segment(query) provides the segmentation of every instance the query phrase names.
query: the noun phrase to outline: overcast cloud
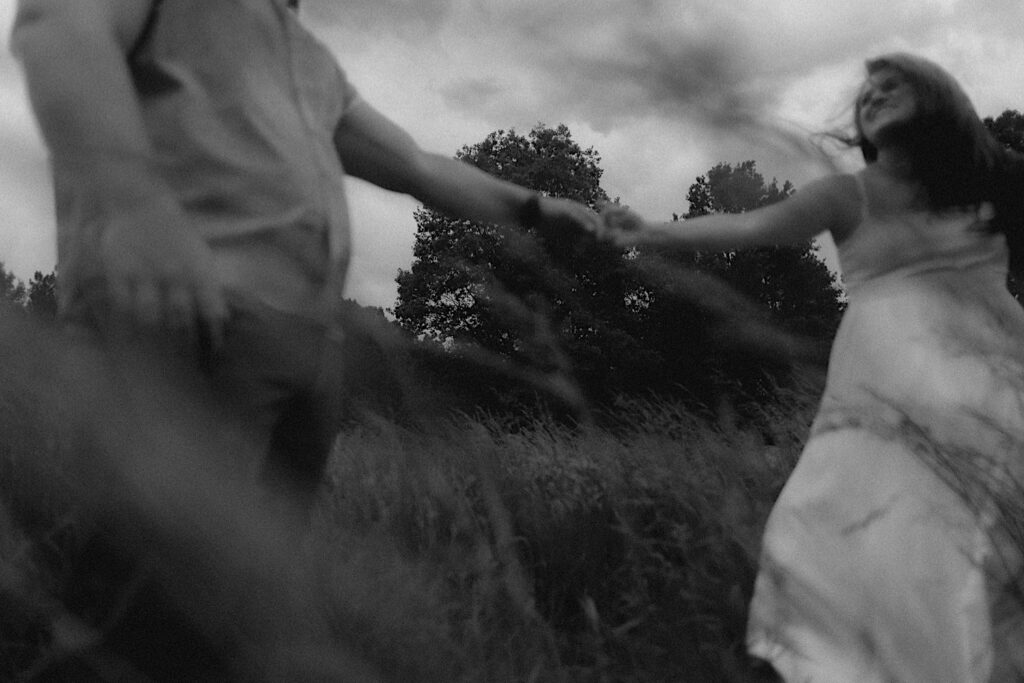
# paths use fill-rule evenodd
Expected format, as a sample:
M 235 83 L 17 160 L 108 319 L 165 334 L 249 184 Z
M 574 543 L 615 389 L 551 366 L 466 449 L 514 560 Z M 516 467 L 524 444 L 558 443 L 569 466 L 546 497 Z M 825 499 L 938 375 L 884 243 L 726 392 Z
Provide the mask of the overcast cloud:
M 303 18 L 334 52 L 363 97 L 409 131 L 424 148 L 450 154 L 500 128 L 527 131 L 538 123 L 568 125 L 578 143 L 600 153 L 605 191 L 650 216 L 666 218 L 686 210 L 684 197 L 689 184 L 716 162 L 755 159 L 764 175 L 801 184 L 829 167 L 856 168 L 856 157 L 847 153 L 825 163 L 809 143 L 813 134 L 845 124 L 865 58 L 887 51 L 907 49 L 938 61 L 960 79 L 983 116 L 1024 107 L 1024 45 L 1017 34 L 1024 23 L 1024 5 L 1018 0 L 865 0 L 836 3 L 818 0 L 585 0 L 303 0 Z M 22 278 L 53 267 L 52 228 L 42 149 L 28 113 L 18 75 L 6 53 L 0 60 L 0 259 Z M 363 304 L 393 306 L 395 273 L 410 264 L 416 201 L 350 182 L 356 248 L 349 293 Z M 8 32 L 15 0 L 0 0 L 0 31 Z

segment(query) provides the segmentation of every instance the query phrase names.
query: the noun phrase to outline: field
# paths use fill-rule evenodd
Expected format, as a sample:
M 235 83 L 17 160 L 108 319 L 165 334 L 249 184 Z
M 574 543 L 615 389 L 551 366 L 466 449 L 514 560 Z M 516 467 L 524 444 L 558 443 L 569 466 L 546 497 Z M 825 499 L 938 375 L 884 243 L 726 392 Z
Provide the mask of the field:
M 743 637 L 761 530 L 769 509 L 794 464 L 817 399 L 813 389 L 787 393 L 743 420 L 692 413 L 676 403 L 650 399 L 623 400 L 584 425 L 542 416 L 455 415 L 414 429 L 365 412 L 339 436 L 323 492 L 309 521 L 297 520 L 249 484 L 209 414 L 183 394 L 164 391 L 143 371 L 112 381 L 88 349 L 57 344 L 51 331 L 20 320 L 6 320 L 0 341 L 5 356 L 0 397 L 0 680 L 223 680 L 562 681 L 769 681 L 773 675 L 745 657 Z

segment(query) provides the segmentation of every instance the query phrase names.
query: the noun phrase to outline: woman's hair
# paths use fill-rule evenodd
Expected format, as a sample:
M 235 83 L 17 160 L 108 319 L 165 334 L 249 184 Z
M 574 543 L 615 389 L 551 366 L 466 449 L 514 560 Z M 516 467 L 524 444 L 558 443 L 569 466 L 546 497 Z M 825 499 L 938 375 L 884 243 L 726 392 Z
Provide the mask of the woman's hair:
M 914 173 L 926 189 L 929 205 L 934 209 L 974 206 L 991 201 L 997 213 L 991 227 L 1007 236 L 1015 266 L 1024 266 L 1024 157 L 1002 146 L 984 125 L 963 89 L 949 73 L 929 60 L 905 53 L 895 53 L 867 60 L 866 69 L 869 76 L 883 69 L 892 69 L 905 77 L 916 97 L 917 111 L 912 120 L 902 125 L 897 138 L 910 155 Z M 859 147 L 867 164 L 875 163 L 879 150 L 864 136 L 860 126 L 861 97 L 857 97 L 854 107 L 855 136 L 847 142 Z

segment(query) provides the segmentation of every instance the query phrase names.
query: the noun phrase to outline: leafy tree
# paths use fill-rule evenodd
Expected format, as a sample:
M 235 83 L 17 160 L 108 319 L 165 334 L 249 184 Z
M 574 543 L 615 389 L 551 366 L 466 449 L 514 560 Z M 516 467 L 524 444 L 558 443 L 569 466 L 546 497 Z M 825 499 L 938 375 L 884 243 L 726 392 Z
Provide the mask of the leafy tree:
M 841 314 L 840 292 L 834 276 L 816 254 L 810 241 L 802 245 L 713 252 L 682 253 L 646 248 L 633 255 L 642 284 L 634 294 L 639 337 L 651 358 L 645 383 L 661 393 L 679 391 L 706 406 L 719 406 L 752 396 L 761 396 L 788 382 L 795 357 L 822 361 Z M 734 166 L 722 162 L 694 181 L 687 194 L 691 209 L 681 220 L 711 213 L 741 213 L 784 199 L 795 191 L 790 183 L 765 182 L 752 160 Z
M 398 273 L 398 299 L 394 312 L 397 322 L 414 336 L 446 344 L 449 348 L 483 350 L 518 366 L 550 375 L 576 367 L 576 375 L 595 385 L 616 364 L 608 359 L 633 342 L 622 333 L 621 319 L 628 314 L 622 296 L 628 274 L 620 250 L 567 230 L 508 229 L 453 219 L 427 207 L 416 211 L 417 232 L 412 268 Z M 599 184 L 602 173 L 596 151 L 579 147 L 564 124 L 551 128 L 540 124 L 524 136 L 512 130 L 492 132 L 483 142 L 462 148 L 456 157 L 496 176 L 548 195 L 572 199 L 593 207 L 608 197 Z
M 800 247 L 666 256 L 654 250 L 623 251 L 569 231 L 511 229 L 454 220 L 426 207 L 416 212 L 417 232 L 412 268 L 399 273 L 396 322 L 428 349 L 419 366 L 429 365 L 462 395 L 480 398 L 481 391 L 510 392 L 508 375 L 528 376 L 556 384 L 571 374 L 588 401 L 602 402 L 624 393 L 660 393 L 687 397 L 703 405 L 714 405 L 726 387 L 763 380 L 766 370 L 779 380 L 788 364 L 788 340 L 770 324 L 780 324 L 795 332 L 826 337 L 833 331 L 840 309 L 834 278 L 808 244 Z M 527 135 L 498 130 L 476 145 L 463 147 L 456 157 L 500 177 L 550 195 L 570 198 L 592 206 L 605 199 L 596 152 L 578 147 L 565 126 L 550 128 L 539 125 Z M 791 184 L 766 183 L 751 161 L 734 167 L 719 164 L 690 189 L 691 213 L 748 210 L 791 195 Z M 750 304 L 735 288 L 758 303 Z M 448 351 L 437 353 L 437 343 Z
M 759 304 L 773 322 L 794 333 L 829 339 L 837 327 L 842 312 L 841 291 L 832 273 L 818 256 L 812 240 L 800 244 L 755 248 L 722 252 L 699 252 L 693 255 L 693 262 L 701 270 L 716 275 Z M 746 161 L 733 166 L 727 163 L 719 163 L 690 185 L 687 197 L 690 207 L 684 219 L 713 213 L 741 213 L 775 203 L 792 195 L 796 190 L 788 180 L 780 188 L 776 179 L 767 184 L 753 161 Z
M 1006 110 L 997 117 L 987 117 L 982 121 L 996 139 L 1006 147 L 1024 154 L 1024 115 L 1015 110 Z
M 542 290 L 563 289 L 569 284 L 546 281 L 522 266 L 536 266 L 550 255 L 538 248 L 540 239 L 535 231 L 506 230 L 495 226 L 452 219 L 428 207 L 416 211 L 417 232 L 413 266 L 398 275 L 398 300 L 394 313 L 400 324 L 410 332 L 438 340 L 471 339 L 491 348 L 512 344 L 516 336 L 495 329 L 494 315 L 507 316 L 511 302 L 503 299 L 506 293 L 523 299 Z M 501 178 L 552 196 L 565 197 L 593 206 L 607 197 L 598 185 L 601 172 L 598 155 L 591 149 L 582 150 L 563 124 L 556 129 L 537 126 L 526 137 L 503 129 L 490 134 L 482 143 L 463 147 L 456 157 Z M 571 259 L 574 254 L 562 254 Z
M 54 272 L 44 275 L 40 271 L 36 271 L 28 286 L 25 304 L 28 310 L 35 314 L 51 317 L 55 316 L 57 311 L 56 288 L 56 276 Z
M 13 273 L 7 271 L 1 261 L 0 263 L 0 301 L 5 301 L 20 306 L 24 305 L 27 296 L 25 286 Z
M 27 286 L 6 269 L 0 261 L 0 300 L 24 309 L 36 314 L 47 316 L 55 316 L 57 307 L 56 298 L 56 275 L 52 272 L 46 276 L 37 270 Z

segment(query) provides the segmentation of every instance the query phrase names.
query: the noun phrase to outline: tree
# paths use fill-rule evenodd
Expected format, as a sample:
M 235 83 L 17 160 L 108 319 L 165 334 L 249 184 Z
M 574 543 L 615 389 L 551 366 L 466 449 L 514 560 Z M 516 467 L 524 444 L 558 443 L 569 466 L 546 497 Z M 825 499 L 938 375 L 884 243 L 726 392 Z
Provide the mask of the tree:
M 55 316 L 57 311 L 56 288 L 56 276 L 54 272 L 44 275 L 40 271 L 36 271 L 29 283 L 25 300 L 26 308 L 32 313 L 49 317 Z
M 430 208 L 416 211 L 417 230 L 413 266 L 398 273 L 398 301 L 394 312 L 399 324 L 414 334 L 438 340 L 471 339 L 492 348 L 513 342 L 515 335 L 492 330 L 494 314 L 507 315 L 512 302 L 504 298 L 506 294 L 524 299 L 543 290 L 565 290 L 571 283 L 549 281 L 533 270 L 552 255 L 539 247 L 558 238 L 552 235 L 541 236 L 534 230 L 508 230 L 494 226 L 452 219 Z M 572 139 L 568 129 L 563 125 L 553 129 L 538 125 L 526 137 L 503 129 L 490 134 L 482 143 L 463 147 L 456 157 L 495 176 L 552 196 L 565 197 L 593 206 L 607 198 L 598 183 L 600 178 L 599 157 L 592 149 L 582 150 Z M 573 260 L 577 255 L 569 244 L 560 244 L 562 260 Z
M 800 244 L 765 247 L 714 253 L 701 251 L 693 255 L 693 262 L 701 270 L 716 275 L 759 304 L 772 320 L 790 332 L 821 338 L 830 338 L 835 331 L 842 313 L 841 291 L 833 274 L 818 256 L 812 240 Z M 741 213 L 775 203 L 792 195 L 796 190 L 788 180 L 780 188 L 775 178 L 768 184 L 757 170 L 755 161 L 745 161 L 734 166 L 720 162 L 691 185 L 687 197 L 691 207 L 683 219 L 714 213 Z
M 20 306 L 24 305 L 27 296 L 25 286 L 13 273 L 9 272 L 5 269 L 4 264 L 0 261 L 0 300 Z
M 417 231 L 412 268 L 398 274 L 398 299 L 394 312 L 397 322 L 413 336 L 446 344 L 449 348 L 483 350 L 522 367 L 548 374 L 566 371 L 574 364 L 577 375 L 594 384 L 615 365 L 609 360 L 627 340 L 621 332 L 621 318 L 627 314 L 622 297 L 628 275 L 620 250 L 568 230 L 509 229 L 453 219 L 427 207 L 416 211 Z M 572 199 L 593 207 L 608 197 L 599 184 L 602 173 L 596 151 L 579 147 L 564 124 L 551 128 L 540 124 L 524 136 L 513 131 L 496 130 L 478 144 L 463 147 L 456 157 L 501 178 L 548 195 Z
M 834 276 L 816 254 L 810 241 L 800 245 L 715 252 L 701 251 L 688 253 L 643 247 L 632 256 L 642 284 L 635 294 L 638 329 L 635 333 L 652 359 L 645 383 L 661 393 L 679 391 L 702 405 L 714 407 L 755 396 L 760 398 L 790 381 L 793 360 L 800 357 L 822 361 L 842 313 L 841 293 Z M 751 160 L 734 166 L 722 162 L 694 181 L 686 195 L 691 207 L 685 217 L 673 216 L 673 220 L 683 220 L 710 213 L 741 213 L 784 199 L 795 191 L 791 183 L 766 182 Z
M 56 276 L 54 272 L 44 275 L 40 271 L 35 272 L 27 287 L 22 281 L 6 270 L 2 262 L 0 262 L 0 300 L 27 310 L 32 313 L 47 316 L 55 316 L 57 308 L 56 295 Z
M 1006 147 L 1020 153 L 1024 153 L 1024 115 L 1015 110 L 1006 110 L 997 117 L 987 117 L 982 121 L 996 139 Z
M 624 251 L 570 231 L 511 229 L 454 220 L 426 207 L 416 212 L 417 232 L 412 268 L 399 273 L 395 320 L 412 336 L 434 346 L 426 362 L 459 386 L 459 394 L 479 396 L 481 390 L 509 392 L 509 384 L 491 370 L 511 367 L 515 373 L 559 381 L 571 375 L 588 403 L 605 402 L 620 394 L 655 393 L 685 397 L 703 405 L 714 405 L 729 386 L 763 382 L 766 372 L 779 381 L 785 373 L 792 345 L 771 323 L 798 333 L 827 337 L 834 329 L 840 309 L 834 277 L 807 246 L 712 254 L 664 255 L 653 249 Z M 565 126 L 549 128 L 539 125 L 526 136 L 500 129 L 476 145 L 463 147 L 456 157 L 505 179 L 551 195 L 571 198 L 592 206 L 607 196 L 600 186 L 599 156 L 591 149 L 580 149 Z M 793 192 L 791 184 L 766 183 L 751 161 L 735 167 L 720 163 L 690 189 L 691 212 L 742 211 L 782 199 Z M 756 302 L 752 304 L 734 290 L 738 289 Z M 448 350 L 444 355 L 436 352 L 438 343 Z

